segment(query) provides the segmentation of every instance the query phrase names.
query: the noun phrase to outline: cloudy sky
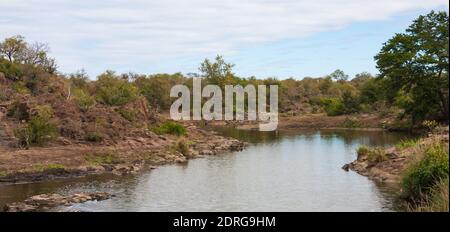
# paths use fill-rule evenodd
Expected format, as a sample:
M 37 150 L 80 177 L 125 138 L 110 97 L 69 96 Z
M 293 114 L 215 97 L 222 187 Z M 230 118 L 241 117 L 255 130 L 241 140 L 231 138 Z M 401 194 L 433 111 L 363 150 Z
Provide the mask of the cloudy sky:
M 122 72 L 134 71 L 139 73 L 176 72 L 197 72 L 199 64 L 204 58 L 222 54 L 226 60 L 236 64 L 236 73 L 241 76 L 274 77 L 282 78 L 291 77 L 320 76 L 325 75 L 339 68 L 351 75 L 364 71 L 376 73 L 373 57 L 384 42 L 397 32 L 402 32 L 418 15 L 427 13 L 431 10 L 449 10 L 447 0 L 247 0 L 114 0 L 104 1 L 80 0 L 75 1 L 59 0 L 0 0 L 0 39 L 18 34 L 25 36 L 28 41 L 36 41 L 47 42 L 51 48 L 51 55 L 57 59 L 61 72 L 68 73 L 84 68 L 93 78 L 107 68 Z

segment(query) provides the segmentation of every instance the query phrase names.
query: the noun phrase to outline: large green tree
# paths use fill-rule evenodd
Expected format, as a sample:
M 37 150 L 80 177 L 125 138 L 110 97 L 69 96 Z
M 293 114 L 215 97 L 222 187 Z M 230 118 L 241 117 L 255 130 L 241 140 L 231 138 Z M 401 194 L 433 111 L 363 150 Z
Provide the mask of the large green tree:
M 406 32 L 397 34 L 385 43 L 381 50 L 375 57 L 377 63 L 377 67 L 381 73 L 380 77 L 386 79 L 390 90 L 395 92 L 400 98 L 409 99 L 402 104 L 405 110 L 405 113 L 411 116 L 413 123 L 426 119 L 440 119 L 448 122 L 449 112 L 448 101 L 449 103 L 449 78 L 448 74 L 449 64 L 449 18 L 446 12 L 432 12 L 426 15 L 418 17 L 409 27 Z

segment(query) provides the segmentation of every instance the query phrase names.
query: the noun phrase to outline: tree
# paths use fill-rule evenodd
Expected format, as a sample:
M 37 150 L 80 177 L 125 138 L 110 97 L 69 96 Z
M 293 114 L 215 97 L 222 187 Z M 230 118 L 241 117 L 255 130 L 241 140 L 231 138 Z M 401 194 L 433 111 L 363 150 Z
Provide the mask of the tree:
M 330 74 L 329 73 L 329 77 L 330 77 L 335 80 L 338 81 L 347 81 L 349 76 L 345 74 L 342 70 L 338 69 L 336 70 Z
M 24 37 L 19 35 L 14 36 L 9 38 L 7 38 L 2 42 L 0 44 L 0 54 L 1 56 L 5 56 L 10 62 L 16 61 L 20 57 L 24 50 L 26 50 L 27 46 L 26 42 L 24 41 Z
M 6 57 L 9 62 L 14 63 L 28 65 L 34 67 L 39 67 L 45 71 L 52 74 L 52 73 L 56 72 L 57 67 L 55 59 L 48 56 L 48 52 L 50 51 L 48 44 L 36 42 L 30 45 L 26 43 L 23 36 L 18 35 L 6 39 L 0 43 L 0 57 Z
M 223 85 L 226 79 L 233 76 L 232 68 L 234 67 L 234 64 L 228 63 L 225 62 L 222 56 L 218 55 L 217 55 L 215 59 L 215 62 L 211 62 L 209 59 L 205 59 L 203 63 L 201 65 L 199 69 L 199 70 L 204 77 L 208 80 L 210 84 L 215 84 L 220 86 L 224 86 Z
M 425 16 L 421 16 L 414 20 L 405 33 L 399 33 L 385 43 L 381 50 L 375 57 L 377 63 L 377 67 L 381 73 L 380 78 L 387 79 L 392 90 L 398 93 L 406 93 L 411 99 L 408 105 L 404 105 L 405 113 L 411 116 L 413 123 L 422 120 L 430 118 L 437 114 L 440 114 L 440 118 L 448 122 L 449 112 L 448 104 L 449 100 L 448 88 L 449 88 L 448 70 L 449 66 L 449 44 L 448 16 L 446 12 L 435 12 L 433 11 Z
M 19 53 L 19 62 L 25 64 L 34 66 L 38 66 L 42 68 L 46 71 L 50 73 L 54 73 L 55 72 L 57 67 L 55 59 L 53 58 L 48 57 L 48 53 L 50 50 L 49 46 L 45 43 L 36 42 L 30 45 L 29 45 Z

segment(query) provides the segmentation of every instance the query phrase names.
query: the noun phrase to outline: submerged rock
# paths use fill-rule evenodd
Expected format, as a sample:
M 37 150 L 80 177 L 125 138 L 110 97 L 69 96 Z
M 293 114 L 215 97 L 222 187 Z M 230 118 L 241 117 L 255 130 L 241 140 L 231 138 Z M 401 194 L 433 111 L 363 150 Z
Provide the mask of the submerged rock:
M 67 196 L 65 196 L 58 194 L 43 194 L 32 196 L 21 202 L 17 202 L 5 205 L 4 210 L 6 212 L 31 212 L 43 210 L 47 210 L 59 206 L 69 206 L 78 203 L 82 203 L 88 201 L 100 201 L 108 199 L 114 195 L 104 192 L 96 192 L 94 193 L 79 193 Z

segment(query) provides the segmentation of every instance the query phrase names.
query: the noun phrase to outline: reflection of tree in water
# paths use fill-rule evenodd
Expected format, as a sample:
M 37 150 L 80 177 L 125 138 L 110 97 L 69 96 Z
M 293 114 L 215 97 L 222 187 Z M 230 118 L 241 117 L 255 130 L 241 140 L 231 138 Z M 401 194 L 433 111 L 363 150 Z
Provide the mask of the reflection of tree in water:
M 322 139 L 326 140 L 338 137 L 343 141 L 345 145 L 362 144 L 366 144 L 372 146 L 383 146 L 390 145 L 394 144 L 403 139 L 412 137 L 412 135 L 404 133 L 397 133 L 382 131 L 374 131 L 352 130 L 321 130 L 320 135 Z
M 293 130 L 277 131 L 263 132 L 256 130 L 239 130 L 234 128 L 220 127 L 214 129 L 220 133 L 220 134 L 242 140 L 247 142 L 256 144 L 261 143 L 272 143 L 282 138 L 287 139 L 301 136 L 303 140 L 311 141 L 320 136 L 321 140 L 326 143 L 331 143 L 337 139 L 343 141 L 346 146 L 357 144 L 365 144 L 373 146 L 380 146 L 394 144 L 403 139 L 410 138 L 411 134 L 401 133 L 397 133 L 381 131 L 344 130 L 332 129 L 317 130 L 315 129 L 305 129 Z

